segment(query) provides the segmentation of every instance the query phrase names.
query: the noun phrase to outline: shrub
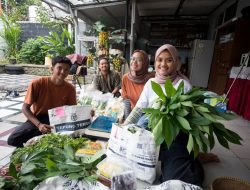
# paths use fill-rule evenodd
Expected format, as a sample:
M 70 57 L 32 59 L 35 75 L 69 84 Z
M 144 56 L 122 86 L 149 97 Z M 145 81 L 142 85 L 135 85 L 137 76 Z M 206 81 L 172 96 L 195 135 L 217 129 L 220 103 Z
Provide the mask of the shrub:
M 44 60 L 46 53 L 46 51 L 45 50 L 41 48 L 44 44 L 43 39 L 39 37 L 40 38 L 34 39 L 31 38 L 22 44 L 22 47 L 19 53 L 19 57 L 21 61 L 26 63 L 33 64 L 44 64 Z

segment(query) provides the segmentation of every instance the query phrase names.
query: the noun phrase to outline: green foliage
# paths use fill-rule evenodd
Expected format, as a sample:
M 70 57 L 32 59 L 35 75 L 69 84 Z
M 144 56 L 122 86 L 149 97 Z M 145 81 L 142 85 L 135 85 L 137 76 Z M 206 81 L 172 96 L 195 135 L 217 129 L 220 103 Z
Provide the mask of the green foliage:
M 55 17 L 54 11 L 50 6 L 50 9 L 49 9 L 44 6 L 39 6 L 36 10 L 37 16 L 37 20 L 44 25 L 49 28 L 51 28 L 56 31 L 60 31 L 61 28 L 67 26 L 67 24 L 74 24 L 71 16 L 61 17 Z
M 17 59 L 19 46 L 20 42 L 20 37 L 21 31 L 20 27 L 16 22 L 11 19 L 4 13 L 1 14 L 0 18 L 3 22 L 4 26 L 3 31 L 0 32 L 0 36 L 4 39 L 6 44 L 6 48 L 4 49 L 3 50 L 7 59 Z
M 11 156 L 10 172 L 9 172 L 13 179 L 6 179 L 0 178 L 0 188 L 5 189 L 12 189 L 29 190 L 34 189 L 35 186 L 44 180 L 50 177 L 57 176 L 63 176 L 67 175 L 70 179 L 89 180 L 96 180 L 95 172 L 97 163 L 99 163 L 104 153 L 102 150 L 93 156 L 87 157 L 75 157 L 75 153 L 76 149 L 84 147 L 87 145 L 87 138 L 80 138 L 74 139 L 70 136 L 54 134 L 49 134 L 40 139 L 38 142 L 33 145 L 30 145 L 23 148 L 18 148 L 12 157 Z M 17 164 L 21 164 L 20 170 L 15 169 Z
M 50 35 L 43 38 L 44 45 L 42 47 L 46 52 L 55 56 L 56 56 L 60 55 L 63 56 L 74 53 L 75 52 L 75 48 L 73 43 L 73 39 L 71 35 L 67 29 L 63 28 L 61 35 L 56 32 L 50 32 Z
M 12 0 L 8 0 L 8 9 L 6 13 L 12 20 L 17 21 L 21 21 L 28 20 L 28 10 L 29 6 L 34 5 L 41 6 L 41 1 L 39 0 L 24 0 L 20 1 Z
M 241 136 L 230 130 L 225 128 L 221 121 L 235 118 L 235 116 L 231 114 L 218 112 L 215 107 L 210 106 L 203 101 L 209 97 L 204 95 L 205 92 L 197 88 L 192 88 L 191 90 L 184 94 L 184 85 L 183 80 L 176 91 L 170 80 L 166 80 L 165 86 L 166 96 L 160 85 L 152 81 L 151 83 L 154 91 L 159 97 L 152 106 L 154 108 L 147 108 L 143 110 L 149 118 L 149 123 L 148 127 L 152 130 L 155 140 L 159 146 L 164 140 L 169 148 L 180 131 L 186 133 L 189 137 L 187 145 L 187 149 L 189 153 L 194 152 L 194 156 L 196 157 L 200 151 L 206 152 L 214 147 L 214 136 L 216 136 L 220 144 L 225 148 L 229 148 L 229 143 L 241 144 Z
M 22 44 L 22 47 L 19 52 L 19 59 L 23 62 L 31 64 L 44 64 L 45 54 L 46 56 L 46 52 L 45 50 L 41 48 L 44 44 L 43 39 L 41 38 L 33 39 L 31 38 Z

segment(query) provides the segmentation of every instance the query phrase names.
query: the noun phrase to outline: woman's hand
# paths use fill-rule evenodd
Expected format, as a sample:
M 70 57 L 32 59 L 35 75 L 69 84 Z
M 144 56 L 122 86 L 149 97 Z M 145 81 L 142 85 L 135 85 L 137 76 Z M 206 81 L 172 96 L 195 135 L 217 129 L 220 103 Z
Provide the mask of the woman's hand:
M 54 127 L 49 125 L 40 123 L 38 127 L 40 132 L 43 134 L 51 133 L 51 131 Z

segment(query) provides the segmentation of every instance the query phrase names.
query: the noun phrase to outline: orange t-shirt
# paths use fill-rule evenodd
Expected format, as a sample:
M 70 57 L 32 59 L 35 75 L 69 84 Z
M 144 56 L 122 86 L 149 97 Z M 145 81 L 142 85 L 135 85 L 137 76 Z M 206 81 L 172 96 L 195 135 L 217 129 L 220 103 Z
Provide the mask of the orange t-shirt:
M 137 102 L 139 98 L 144 87 L 145 83 L 140 83 L 142 84 L 136 83 L 132 81 L 128 78 L 128 74 L 125 74 L 122 79 L 122 97 L 130 100 L 131 106 L 132 110 L 133 109 Z
M 49 109 L 62 106 L 65 105 L 76 105 L 76 91 L 73 85 L 65 81 L 62 85 L 55 85 L 55 84 L 51 82 L 50 77 L 42 77 L 32 81 L 28 88 L 25 98 L 24 103 L 32 105 L 32 112 L 36 115 L 43 114 L 47 114 Z

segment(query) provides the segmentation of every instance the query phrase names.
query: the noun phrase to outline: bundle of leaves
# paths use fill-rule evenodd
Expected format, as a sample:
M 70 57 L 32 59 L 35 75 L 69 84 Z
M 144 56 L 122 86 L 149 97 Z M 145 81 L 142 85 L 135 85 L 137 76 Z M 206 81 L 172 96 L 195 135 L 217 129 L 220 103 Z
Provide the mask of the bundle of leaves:
M 164 85 L 166 94 L 163 91 L 160 85 L 152 81 L 151 84 L 154 91 L 159 97 L 154 103 L 152 107 L 143 109 L 143 110 L 149 118 L 149 123 L 148 127 L 152 130 L 157 146 L 165 142 L 169 148 L 181 130 L 189 136 L 187 146 L 189 153 L 193 152 L 195 157 L 198 155 L 199 151 L 206 152 L 214 147 L 215 143 L 215 137 L 217 137 L 219 143 L 225 148 L 229 149 L 229 143 L 240 144 L 242 139 L 239 135 L 225 127 L 222 122 L 224 120 L 229 120 L 235 118 L 234 114 L 218 112 L 216 108 L 204 103 L 204 100 L 210 98 L 204 95 L 205 91 L 198 88 L 193 88 L 184 94 L 184 81 L 181 82 L 176 90 L 169 79 Z
M 26 157 L 26 155 L 30 154 L 36 151 L 41 151 L 45 150 L 46 151 L 51 149 L 58 148 L 62 149 L 65 145 L 69 145 L 75 150 L 79 148 L 85 147 L 87 143 L 88 139 L 83 137 L 77 138 L 73 138 L 67 135 L 61 135 L 52 133 L 50 134 L 44 135 L 44 136 L 33 144 L 31 145 L 20 148 L 17 148 L 11 157 L 11 159 L 10 157 L 12 163 L 17 164 L 22 163 L 23 159 L 23 157 Z
M 43 38 L 40 38 L 34 39 L 31 38 L 22 44 L 22 47 L 19 52 L 19 58 L 22 62 L 32 64 L 44 64 L 45 54 L 46 56 L 46 51 L 41 48 L 44 45 Z
M 87 146 L 87 138 L 80 138 L 74 139 L 70 137 L 52 134 L 47 135 L 34 144 L 26 147 L 17 149 L 11 159 L 12 160 L 9 169 L 9 174 L 13 178 L 0 178 L 0 189 L 22 189 L 26 190 L 33 189 L 41 182 L 46 179 L 50 177 L 57 176 L 66 176 L 71 179 L 75 179 L 80 180 L 84 179 L 87 180 L 96 180 L 97 178 L 94 174 L 96 170 L 96 166 L 101 160 L 104 153 L 100 151 L 100 152 L 93 156 L 89 157 L 75 157 L 75 150 L 81 147 Z M 16 164 L 20 165 L 20 169 L 17 169 Z M 21 158 L 17 158 L 18 155 Z

